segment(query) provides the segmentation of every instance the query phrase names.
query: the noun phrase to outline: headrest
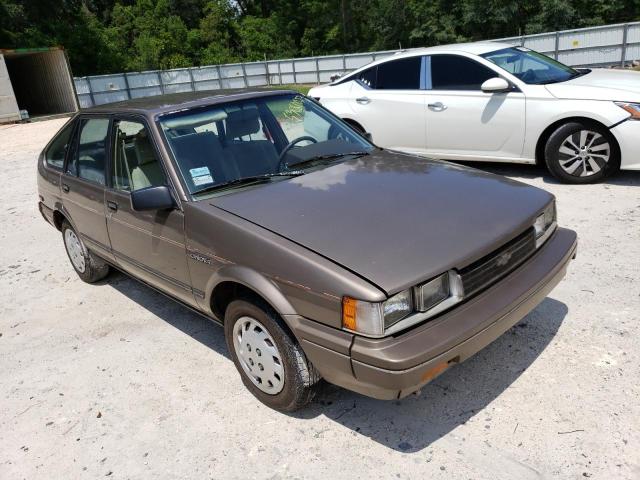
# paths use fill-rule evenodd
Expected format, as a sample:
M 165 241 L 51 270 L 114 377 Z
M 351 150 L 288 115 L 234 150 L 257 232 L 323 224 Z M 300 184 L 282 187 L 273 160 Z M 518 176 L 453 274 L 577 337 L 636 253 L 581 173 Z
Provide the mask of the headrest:
M 136 135 L 135 140 L 135 149 L 137 153 L 138 165 L 143 165 L 151 163 L 156 162 L 155 153 L 151 143 L 145 130 L 143 129 Z
M 237 138 L 256 133 L 260 130 L 260 126 L 259 113 L 257 107 L 253 106 L 249 106 L 242 109 L 228 112 L 228 116 L 226 120 L 226 138 Z

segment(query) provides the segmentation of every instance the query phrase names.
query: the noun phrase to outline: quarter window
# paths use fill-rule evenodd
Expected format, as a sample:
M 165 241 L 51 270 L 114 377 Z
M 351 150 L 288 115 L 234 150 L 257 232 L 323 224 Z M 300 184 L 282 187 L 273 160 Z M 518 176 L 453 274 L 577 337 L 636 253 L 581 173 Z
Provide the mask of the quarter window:
M 496 72 L 475 61 L 462 56 L 452 55 L 433 55 L 431 58 L 431 77 L 433 90 L 481 90 L 481 86 L 486 80 L 499 76 Z
M 118 190 L 130 192 L 148 187 L 166 185 L 166 178 L 164 172 L 151 142 L 150 134 L 144 124 L 138 121 L 118 120 L 115 124 L 115 141 L 113 157 L 114 159 L 112 177 L 113 187 Z
M 376 89 L 407 90 L 420 90 L 420 77 L 422 58 L 421 56 L 415 56 L 391 61 L 379 64 L 377 68 Z
M 105 171 L 106 149 L 107 138 L 109 126 L 109 119 L 101 118 L 97 119 L 85 119 L 81 121 L 80 134 L 78 145 L 72 159 L 67 168 L 68 172 L 81 178 L 103 185 L 105 184 Z
M 46 163 L 51 167 L 59 169 L 63 168 L 65 157 L 70 140 L 73 127 L 73 123 L 71 123 L 59 133 L 57 137 L 53 141 L 45 153 Z

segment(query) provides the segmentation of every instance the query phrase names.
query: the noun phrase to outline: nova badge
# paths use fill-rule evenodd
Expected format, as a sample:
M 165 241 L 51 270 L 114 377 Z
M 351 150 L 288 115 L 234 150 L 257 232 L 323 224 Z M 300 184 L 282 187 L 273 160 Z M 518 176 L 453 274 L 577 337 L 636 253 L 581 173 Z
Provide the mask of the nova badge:
M 195 260 L 206 264 L 211 265 L 211 259 L 201 255 L 197 253 L 189 253 L 190 258 L 194 259 Z

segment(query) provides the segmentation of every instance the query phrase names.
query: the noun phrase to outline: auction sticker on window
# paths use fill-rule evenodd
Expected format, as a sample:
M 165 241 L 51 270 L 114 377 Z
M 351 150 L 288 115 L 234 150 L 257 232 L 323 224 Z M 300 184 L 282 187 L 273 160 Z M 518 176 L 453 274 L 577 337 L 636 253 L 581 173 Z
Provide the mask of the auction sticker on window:
M 212 183 L 214 182 L 214 180 L 208 168 L 209 167 L 200 167 L 194 168 L 189 170 L 193 182 L 195 186 L 199 186 Z

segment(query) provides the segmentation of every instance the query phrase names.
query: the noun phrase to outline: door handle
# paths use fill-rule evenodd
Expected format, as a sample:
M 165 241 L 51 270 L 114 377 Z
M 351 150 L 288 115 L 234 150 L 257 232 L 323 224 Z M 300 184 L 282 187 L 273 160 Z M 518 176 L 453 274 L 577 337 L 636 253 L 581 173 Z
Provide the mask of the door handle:
M 70 189 L 68 185 L 63 183 L 62 186 L 62 190 L 65 192 L 69 192 Z
M 360 97 L 356 99 L 356 102 L 363 105 L 370 103 L 372 101 L 367 97 Z
M 447 106 L 445 105 L 441 102 L 437 102 L 435 103 L 430 103 L 427 105 L 429 109 L 430 109 L 437 112 L 443 111 L 447 109 Z
M 118 209 L 118 204 L 115 202 L 111 201 L 107 201 L 107 206 L 110 210 L 115 211 L 119 210 Z

